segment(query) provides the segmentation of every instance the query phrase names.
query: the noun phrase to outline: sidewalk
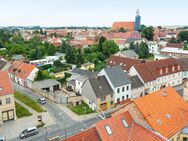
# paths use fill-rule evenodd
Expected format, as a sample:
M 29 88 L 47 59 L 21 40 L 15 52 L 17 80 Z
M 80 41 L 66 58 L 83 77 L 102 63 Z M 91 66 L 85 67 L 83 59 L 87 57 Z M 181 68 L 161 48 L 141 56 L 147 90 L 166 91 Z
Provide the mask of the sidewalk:
M 37 117 L 38 115 L 42 115 L 43 122 L 45 123 L 45 127 L 50 126 L 56 123 L 54 121 L 51 117 L 48 112 L 43 112 L 45 113 L 36 114 L 32 116 L 27 117 L 15 120 L 16 121 L 9 121 L 4 123 L 2 129 L 0 129 L 0 136 L 2 136 L 6 137 L 7 140 L 13 139 L 19 137 L 20 132 L 27 128 L 32 126 L 36 126 L 38 125 L 38 121 Z
M 56 104 L 57 108 L 58 107 L 63 111 L 74 120 L 77 121 L 85 120 L 86 119 L 95 117 L 102 114 L 100 111 L 99 113 L 95 112 L 90 114 L 82 115 L 78 115 L 73 112 L 65 105 L 60 104 Z M 107 114 L 113 111 L 118 109 L 124 105 L 118 105 L 117 107 L 104 111 L 104 114 Z

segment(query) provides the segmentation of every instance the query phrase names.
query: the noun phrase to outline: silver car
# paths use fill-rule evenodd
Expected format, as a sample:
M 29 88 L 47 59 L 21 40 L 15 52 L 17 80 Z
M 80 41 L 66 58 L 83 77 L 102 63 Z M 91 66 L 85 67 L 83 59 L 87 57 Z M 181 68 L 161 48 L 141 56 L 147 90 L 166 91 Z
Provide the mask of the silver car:
M 34 127 L 30 127 L 21 132 L 20 137 L 22 139 L 32 136 L 38 134 L 38 130 L 37 127 L 33 126 Z

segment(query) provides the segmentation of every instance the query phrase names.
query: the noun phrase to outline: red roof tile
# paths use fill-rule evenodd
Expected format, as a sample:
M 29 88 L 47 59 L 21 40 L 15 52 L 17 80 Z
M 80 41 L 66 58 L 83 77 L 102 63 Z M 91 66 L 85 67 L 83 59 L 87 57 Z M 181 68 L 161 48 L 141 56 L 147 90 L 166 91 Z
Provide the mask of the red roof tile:
M 89 129 L 79 133 L 73 136 L 69 137 L 63 141 L 100 141 L 100 139 L 95 127 L 93 127 Z
M 183 44 L 179 43 L 168 43 L 167 42 L 166 47 L 177 48 L 181 48 L 182 50 Z
M 107 65 L 111 67 L 114 66 L 121 65 L 124 70 L 128 71 L 133 65 L 141 63 L 140 60 L 127 58 L 118 56 L 111 56 L 107 61 Z
M 132 22 L 114 22 L 112 26 L 112 28 L 113 30 L 123 28 L 129 30 L 134 30 L 134 22 L 130 21 Z
M 176 91 L 175 89 L 171 87 L 167 87 L 159 91 L 157 91 L 144 97 L 134 100 L 135 105 L 136 105 L 144 117 L 145 119 L 153 129 L 163 135 L 164 137 L 169 138 L 176 134 L 188 124 L 188 103 L 185 102 Z
M 177 60 L 173 58 L 170 58 L 161 60 L 146 62 L 147 63 L 135 64 L 134 66 L 138 73 L 144 81 L 144 82 L 148 82 L 154 80 L 159 77 L 171 74 L 176 73 L 181 71 L 181 68 L 179 62 L 177 62 Z M 174 72 L 173 69 L 173 65 L 174 67 Z M 179 70 L 178 68 L 179 65 Z
M 165 141 L 165 139 L 159 136 L 152 131 L 144 127 L 133 121 L 133 119 L 129 113 L 130 112 L 125 112 L 121 114 L 101 121 L 96 124 L 96 128 L 100 136 L 102 141 L 115 141 L 117 140 L 122 141 L 126 141 L 130 139 L 130 141 Z M 109 126 L 110 130 L 111 128 L 112 133 L 113 134 L 109 135 L 106 129 L 106 126 Z M 125 120 L 128 126 L 127 128 L 122 122 L 122 120 Z
M 14 92 L 13 88 L 12 87 L 10 77 L 9 79 L 8 72 L 6 71 L 0 71 L 0 96 L 3 95 L 9 94 L 13 94 Z

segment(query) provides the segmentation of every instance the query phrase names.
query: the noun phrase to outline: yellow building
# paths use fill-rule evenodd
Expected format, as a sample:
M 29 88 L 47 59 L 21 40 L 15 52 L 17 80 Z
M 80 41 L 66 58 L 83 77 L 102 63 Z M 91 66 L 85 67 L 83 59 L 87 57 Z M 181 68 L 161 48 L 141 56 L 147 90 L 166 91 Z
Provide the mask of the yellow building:
M 94 70 L 95 66 L 94 63 L 86 63 L 81 65 L 81 69 L 86 70 Z

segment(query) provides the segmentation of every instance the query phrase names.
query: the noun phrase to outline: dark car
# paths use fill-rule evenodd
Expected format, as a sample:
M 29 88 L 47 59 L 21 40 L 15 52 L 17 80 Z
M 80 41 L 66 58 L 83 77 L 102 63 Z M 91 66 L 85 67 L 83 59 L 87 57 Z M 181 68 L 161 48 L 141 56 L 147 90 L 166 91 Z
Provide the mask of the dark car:
M 33 126 L 33 127 L 28 128 L 21 132 L 20 137 L 22 139 L 32 136 L 38 134 L 38 131 L 37 127 Z
M 46 102 L 45 98 L 40 98 L 36 101 L 38 101 L 38 103 L 43 104 L 47 103 Z

